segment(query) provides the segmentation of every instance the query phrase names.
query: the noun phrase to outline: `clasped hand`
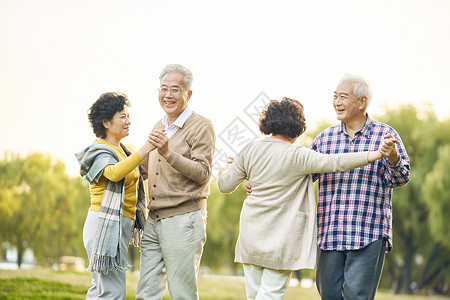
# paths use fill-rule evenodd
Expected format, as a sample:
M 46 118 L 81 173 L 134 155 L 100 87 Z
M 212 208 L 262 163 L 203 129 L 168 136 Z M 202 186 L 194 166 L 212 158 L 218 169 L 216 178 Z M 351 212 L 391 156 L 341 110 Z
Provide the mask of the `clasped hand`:
M 169 139 L 165 132 L 165 130 L 154 130 L 149 134 L 148 139 L 149 143 L 150 143 L 158 149 L 158 153 L 166 159 L 169 157 L 170 153 L 169 144 L 168 146 L 169 140 Z
M 396 144 L 400 142 L 393 136 L 390 134 L 386 134 L 388 135 L 385 135 L 383 140 L 378 150 L 382 155 L 383 157 L 387 157 L 390 164 L 393 165 L 398 161 L 399 156 L 397 151 Z

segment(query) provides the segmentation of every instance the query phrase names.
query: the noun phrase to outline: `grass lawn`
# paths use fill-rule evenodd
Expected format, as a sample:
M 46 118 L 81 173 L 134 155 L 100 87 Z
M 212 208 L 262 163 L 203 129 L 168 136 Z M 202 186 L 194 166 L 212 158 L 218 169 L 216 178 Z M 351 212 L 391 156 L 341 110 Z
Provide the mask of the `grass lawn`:
M 90 286 L 90 273 L 84 272 L 85 273 L 54 271 L 49 269 L 35 268 L 36 269 L 18 270 L 0 270 L 0 300 L 9 299 L 84 299 L 87 290 Z M 245 291 L 244 284 L 241 278 L 222 276 L 201 276 L 199 279 L 200 300 L 227 299 L 245 299 Z M 315 287 L 311 288 L 303 288 L 296 286 L 290 286 L 284 299 L 288 299 L 321 300 Z M 377 293 L 376 300 L 433 300 L 442 299 L 442 297 L 432 297 L 416 296 L 394 295 L 381 291 Z M 138 277 L 138 273 L 129 273 L 127 276 L 127 299 L 135 299 L 135 293 Z M 164 299 L 171 299 L 167 293 Z

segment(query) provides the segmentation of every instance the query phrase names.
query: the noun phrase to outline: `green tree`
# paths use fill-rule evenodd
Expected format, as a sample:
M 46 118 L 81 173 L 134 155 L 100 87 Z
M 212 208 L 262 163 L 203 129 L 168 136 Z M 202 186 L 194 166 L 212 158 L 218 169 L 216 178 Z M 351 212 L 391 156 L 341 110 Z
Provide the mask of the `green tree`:
M 234 252 L 239 230 L 239 218 L 243 202 L 246 197 L 245 182 L 238 187 L 236 191 L 230 194 L 221 194 L 218 189 L 217 185 L 217 181 L 212 181 L 210 185 L 211 194 L 208 198 L 207 241 L 202 259 L 202 264 L 206 265 L 212 269 L 219 271 L 227 271 L 235 274 L 240 266 L 234 262 Z
M 437 158 L 432 170 L 426 175 L 423 187 L 423 197 L 429 211 L 429 218 L 428 218 L 430 233 L 433 238 L 434 242 L 419 281 L 418 282 L 418 289 L 430 285 L 434 285 L 439 289 L 448 284 L 450 276 L 450 241 L 447 236 L 450 231 L 450 224 L 448 221 L 450 214 L 450 195 L 449 191 L 450 187 L 450 143 L 448 143 L 437 148 Z
M 86 257 L 85 251 L 82 238 L 82 233 L 84 222 L 90 203 L 89 187 L 80 177 L 76 178 L 64 177 L 54 178 L 59 181 L 54 183 L 57 184 L 63 189 L 55 195 L 55 198 L 49 206 L 51 213 L 45 228 L 42 233 L 42 238 L 45 242 L 37 247 L 33 247 L 34 254 L 41 263 L 49 265 L 55 262 L 59 257 L 68 255 Z
M 445 267 L 445 262 L 450 253 L 449 248 L 438 241 L 435 236 L 430 234 L 431 229 L 430 225 L 435 221 L 430 215 L 430 201 L 439 206 L 443 203 L 443 198 L 428 201 L 424 196 L 425 178 L 432 170 L 434 165 L 438 158 L 438 149 L 440 145 L 448 145 L 450 141 L 450 129 L 448 121 L 440 121 L 430 107 L 418 111 L 414 105 L 405 105 L 388 111 L 382 116 L 377 119 L 394 127 L 401 137 L 409 155 L 412 174 L 411 182 L 406 186 L 395 190 L 393 194 L 393 214 L 394 248 L 391 254 L 387 256 L 386 263 L 394 288 L 397 293 L 412 293 L 414 289 L 424 288 L 426 282 L 432 282 L 435 276 L 431 276 L 426 280 L 420 279 L 431 265 L 440 262 L 435 266 L 441 270 Z M 427 276 L 431 275 L 431 273 L 427 272 Z
M 423 191 L 424 193 L 424 198 L 430 210 L 430 224 L 431 234 L 435 237 L 437 241 L 450 247 L 450 242 L 448 234 L 450 231 L 450 222 L 448 222 L 448 218 L 450 215 L 450 154 L 450 144 L 439 146 L 437 150 L 438 155 L 432 170 L 426 175 Z
M 79 178 L 73 179 L 68 176 L 65 170 L 65 166 L 62 162 L 53 160 L 50 156 L 36 153 L 23 158 L 16 154 L 6 153 L 0 163 L 0 217 L 2 221 L 0 225 L 0 235 L 3 241 L 7 241 L 16 247 L 18 254 L 18 262 L 19 268 L 22 262 L 24 252 L 28 247 L 32 250 L 39 263 L 52 264 L 60 255 L 72 255 L 80 253 L 80 247 L 75 245 L 81 241 L 82 222 L 80 225 L 81 217 L 79 211 L 86 213 L 89 202 L 89 194 L 87 190 L 87 185 L 83 184 Z

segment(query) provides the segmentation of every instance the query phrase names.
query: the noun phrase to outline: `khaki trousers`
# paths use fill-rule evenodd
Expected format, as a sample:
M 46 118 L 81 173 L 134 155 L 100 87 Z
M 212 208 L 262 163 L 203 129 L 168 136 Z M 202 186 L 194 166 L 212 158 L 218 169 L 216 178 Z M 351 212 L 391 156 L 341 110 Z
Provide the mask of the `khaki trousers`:
M 186 299 L 195 300 L 199 299 L 197 284 L 197 279 L 203 247 L 206 241 L 206 211 L 197 211 L 163 219 L 158 222 L 149 217 L 145 226 L 142 242 L 141 250 L 140 275 L 137 286 L 136 299 L 156 300 L 160 300 L 165 293 L 167 284 L 169 291 L 172 300 Z

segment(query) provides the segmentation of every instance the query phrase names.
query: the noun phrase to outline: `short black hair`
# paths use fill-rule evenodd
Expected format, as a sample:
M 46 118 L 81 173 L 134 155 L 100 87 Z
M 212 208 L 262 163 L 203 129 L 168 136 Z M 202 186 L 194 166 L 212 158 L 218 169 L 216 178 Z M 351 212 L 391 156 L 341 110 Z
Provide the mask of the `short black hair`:
M 306 122 L 303 109 L 303 105 L 298 101 L 290 98 L 284 97 L 280 103 L 278 100 L 273 100 L 268 103 L 261 113 L 259 121 L 259 130 L 264 134 L 280 134 L 295 138 L 301 135 L 306 129 Z
M 106 130 L 103 124 L 103 120 L 112 120 L 113 116 L 118 112 L 122 111 L 125 107 L 129 107 L 130 103 L 127 96 L 125 94 L 117 92 L 108 92 L 104 93 L 93 103 L 88 112 L 88 118 L 91 125 L 94 133 L 97 137 L 102 138 L 106 138 Z

